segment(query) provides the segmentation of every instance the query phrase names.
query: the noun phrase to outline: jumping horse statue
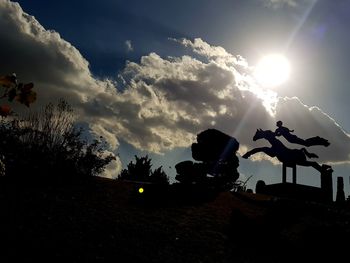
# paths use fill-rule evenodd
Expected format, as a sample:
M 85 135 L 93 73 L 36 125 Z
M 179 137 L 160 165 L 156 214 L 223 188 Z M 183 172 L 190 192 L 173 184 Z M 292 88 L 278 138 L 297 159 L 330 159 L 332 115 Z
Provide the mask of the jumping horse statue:
M 270 130 L 257 129 L 257 130 L 253 138 L 254 141 L 261 139 L 266 139 L 270 143 L 272 147 L 263 147 L 255 148 L 241 156 L 246 159 L 253 155 L 257 153 L 262 152 L 272 157 L 276 157 L 279 161 L 283 163 L 283 181 L 286 182 L 286 167 L 293 167 L 293 183 L 297 182 L 296 181 L 296 165 L 313 167 L 314 168 L 321 173 L 332 170 L 331 166 L 325 165 L 321 165 L 314 161 L 310 161 L 306 158 L 319 158 L 316 154 L 308 152 L 305 148 L 297 149 L 290 149 L 285 146 L 281 141 L 277 139 L 274 132 Z

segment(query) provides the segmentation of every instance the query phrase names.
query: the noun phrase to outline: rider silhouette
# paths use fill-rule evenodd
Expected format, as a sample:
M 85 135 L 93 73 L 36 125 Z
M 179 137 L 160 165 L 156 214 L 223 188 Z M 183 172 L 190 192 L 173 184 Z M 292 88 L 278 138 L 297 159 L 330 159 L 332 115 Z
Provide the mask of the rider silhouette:
M 296 135 L 290 133 L 294 132 L 294 130 L 290 130 L 289 128 L 283 126 L 283 122 L 281 121 L 277 121 L 276 126 L 278 127 L 275 131 L 275 135 L 279 137 L 280 136 L 282 136 L 286 138 L 287 140 L 288 141 L 292 143 L 296 143 L 304 145 L 305 141 L 304 140 L 297 137 Z
M 288 134 L 290 134 L 290 132 L 294 132 L 294 130 L 289 130 L 289 128 L 283 126 L 283 122 L 281 121 L 277 121 L 276 126 L 278 127 L 275 132 L 276 135 L 278 136 Z
M 281 121 L 277 121 L 276 126 L 278 127 L 275 131 L 275 136 L 283 136 L 288 142 L 293 143 L 299 144 L 304 146 L 321 145 L 328 147 L 330 143 L 327 140 L 322 138 L 318 136 L 310 138 L 305 140 L 300 138 L 293 134 L 290 134 L 295 131 L 283 126 L 283 122 Z

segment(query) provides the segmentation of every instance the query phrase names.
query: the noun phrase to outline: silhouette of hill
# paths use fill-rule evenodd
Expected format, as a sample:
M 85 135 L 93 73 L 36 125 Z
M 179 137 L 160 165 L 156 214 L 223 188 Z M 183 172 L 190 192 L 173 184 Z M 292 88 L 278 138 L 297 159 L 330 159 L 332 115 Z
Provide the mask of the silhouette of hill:
M 0 205 L 1 209 L 0 226 L 1 251 L 0 258 L 1 262 L 20 260 L 32 261 L 37 260 L 79 262 L 101 260 L 109 260 L 118 262 L 284 262 L 330 260 L 334 262 L 342 256 L 347 256 L 346 243 L 350 236 L 350 213 L 349 209 L 315 203 L 272 198 L 271 196 L 227 192 L 206 195 L 203 199 L 195 196 L 201 193 L 201 189 L 194 189 L 193 197 L 190 189 L 182 189 L 175 185 L 158 190 L 151 185 L 119 181 L 94 177 L 88 180 L 65 183 L 39 182 L 33 183 L 13 181 L 8 178 L 0 178 Z M 139 194 L 137 190 L 140 186 L 144 186 L 144 194 Z

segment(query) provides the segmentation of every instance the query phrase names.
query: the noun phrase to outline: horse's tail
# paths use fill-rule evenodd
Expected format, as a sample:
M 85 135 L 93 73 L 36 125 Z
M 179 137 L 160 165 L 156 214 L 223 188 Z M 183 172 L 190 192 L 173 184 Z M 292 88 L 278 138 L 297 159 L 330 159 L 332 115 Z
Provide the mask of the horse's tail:
M 306 149 L 307 148 L 303 148 L 301 149 L 304 154 L 309 158 L 318 158 L 319 156 L 313 153 L 308 152 Z

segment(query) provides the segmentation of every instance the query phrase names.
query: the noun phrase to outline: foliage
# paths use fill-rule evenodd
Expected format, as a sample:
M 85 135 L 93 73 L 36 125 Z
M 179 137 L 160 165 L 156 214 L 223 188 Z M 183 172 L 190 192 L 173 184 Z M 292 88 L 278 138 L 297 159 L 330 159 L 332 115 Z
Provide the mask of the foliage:
M 5 176 L 6 169 L 5 165 L 3 161 L 3 156 L 1 156 L 0 161 L 0 176 Z
M 163 171 L 162 166 L 159 167 L 152 172 L 152 167 L 151 160 L 147 155 L 143 157 L 139 157 L 135 155 L 135 164 L 132 160 L 127 166 L 127 169 L 123 169 L 118 177 L 119 180 L 128 180 L 135 181 L 150 182 L 158 184 L 169 184 L 169 179 L 165 172 Z
M 135 164 L 132 160 L 127 166 L 127 169 L 122 170 L 120 176 L 119 174 L 119 179 L 131 180 L 136 181 L 148 181 L 152 171 L 151 170 L 152 165 L 151 164 L 151 158 L 150 160 L 148 156 L 143 157 L 139 157 L 135 155 L 135 160 L 136 160 Z
M 51 103 L 44 107 L 41 111 L 28 114 L 20 118 L 16 118 L 12 120 L 2 120 L 0 124 L 0 135 L 2 139 L 0 142 L 0 153 L 4 158 L 4 162 L 6 166 L 6 175 L 20 177 L 29 176 L 74 176 L 85 177 L 97 175 L 103 171 L 106 165 L 114 159 L 112 155 L 104 156 L 103 144 L 98 140 L 94 140 L 91 144 L 82 139 L 83 130 L 75 127 L 75 117 L 72 109 L 66 101 L 60 100 L 56 106 Z
M 36 102 L 36 93 L 33 89 L 34 85 L 33 83 L 28 83 L 26 84 L 22 83 L 18 83 L 16 75 L 12 74 L 13 75 L 0 76 L 0 92 L 2 92 L 0 99 L 7 98 L 8 102 L 16 101 L 29 107 L 31 103 Z M 5 104 L 0 106 L 0 116 L 6 117 L 12 113 L 10 105 Z
M 162 167 L 163 166 L 160 166 L 152 172 L 150 177 L 150 181 L 154 183 L 165 184 L 169 184 L 169 179 L 167 175 L 164 171 Z
M 249 180 L 254 176 L 252 175 L 247 178 L 247 179 L 243 181 L 244 180 L 237 180 L 233 185 L 232 192 L 245 192 L 247 189 L 247 184 Z

